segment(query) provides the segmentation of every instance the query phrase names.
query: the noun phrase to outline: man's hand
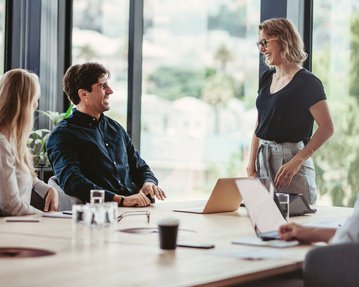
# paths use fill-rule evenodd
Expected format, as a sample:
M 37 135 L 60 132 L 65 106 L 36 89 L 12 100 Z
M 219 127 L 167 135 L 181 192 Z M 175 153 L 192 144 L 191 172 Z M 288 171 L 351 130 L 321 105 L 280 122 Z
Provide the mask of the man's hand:
M 131 196 L 124 197 L 119 195 L 115 195 L 113 199 L 114 202 L 120 203 L 123 197 L 123 201 L 122 206 L 127 207 L 145 207 L 151 205 L 151 201 L 149 199 L 144 193 L 140 191 L 139 193 L 131 195 Z
M 289 241 L 292 240 L 299 240 L 302 238 L 303 234 L 303 227 L 297 224 L 293 223 L 290 223 L 288 224 L 283 225 L 279 227 L 280 238 L 283 240 Z
M 143 207 L 151 205 L 151 200 L 146 196 L 149 195 L 153 198 L 155 198 L 155 197 L 160 200 L 165 200 L 166 196 L 163 190 L 159 187 L 152 183 L 148 182 L 146 182 L 138 193 L 130 196 L 124 197 L 123 206 L 128 207 Z M 115 195 L 113 199 L 113 201 L 117 202 L 121 202 L 121 196 L 117 195 Z
M 153 198 L 155 198 L 155 197 L 160 200 L 164 200 L 166 197 L 166 195 L 164 191 L 159 187 L 153 183 L 149 182 L 145 182 L 147 183 L 144 183 L 140 191 L 141 193 L 142 191 L 145 195 L 149 195 Z
M 128 207 L 145 207 L 151 205 L 151 202 L 147 197 L 141 190 L 139 193 L 129 196 L 125 197 L 123 202 L 123 206 Z
M 288 241 L 292 240 L 296 240 L 307 243 L 320 242 L 329 242 L 334 235 L 337 229 L 331 228 L 324 228 L 308 227 L 302 226 L 294 223 L 291 223 L 280 226 L 279 231 L 281 239 Z
M 58 209 L 59 202 L 58 201 L 58 194 L 56 190 L 52 188 L 49 188 L 46 195 L 45 200 L 44 210 L 45 212 L 52 211 L 57 211 Z

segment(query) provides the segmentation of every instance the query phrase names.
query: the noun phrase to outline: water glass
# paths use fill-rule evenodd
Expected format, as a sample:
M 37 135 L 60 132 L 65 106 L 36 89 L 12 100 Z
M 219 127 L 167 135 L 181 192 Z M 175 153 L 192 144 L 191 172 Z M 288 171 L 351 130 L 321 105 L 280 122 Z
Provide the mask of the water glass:
M 85 205 L 81 204 L 76 204 L 72 206 L 72 219 L 73 223 L 82 223 L 84 220 Z
M 103 204 L 105 216 L 105 225 L 111 225 L 117 222 L 117 214 L 118 206 L 116 202 L 106 202 Z
M 276 193 L 277 198 L 284 218 L 288 221 L 289 217 L 289 194 L 285 193 Z
M 115 223 L 117 222 L 117 209 L 118 207 L 116 202 L 105 202 L 107 203 L 93 204 L 73 205 L 72 209 L 73 231 L 73 236 L 74 242 L 83 243 L 90 245 L 94 244 L 103 243 L 110 239 L 113 235 Z
M 104 190 L 92 189 L 94 190 L 90 190 L 90 202 L 91 204 L 104 203 L 105 201 L 105 192 Z

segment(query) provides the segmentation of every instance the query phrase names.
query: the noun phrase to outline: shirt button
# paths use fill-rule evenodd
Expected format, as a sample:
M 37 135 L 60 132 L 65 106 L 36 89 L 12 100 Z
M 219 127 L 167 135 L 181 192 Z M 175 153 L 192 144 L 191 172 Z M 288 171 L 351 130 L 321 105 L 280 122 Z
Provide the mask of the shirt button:
M 89 126 L 92 126 L 92 123 L 89 123 Z
M 93 121 L 96 121 L 96 118 L 92 118 Z
M 108 147 L 110 145 L 107 143 L 104 144 Z

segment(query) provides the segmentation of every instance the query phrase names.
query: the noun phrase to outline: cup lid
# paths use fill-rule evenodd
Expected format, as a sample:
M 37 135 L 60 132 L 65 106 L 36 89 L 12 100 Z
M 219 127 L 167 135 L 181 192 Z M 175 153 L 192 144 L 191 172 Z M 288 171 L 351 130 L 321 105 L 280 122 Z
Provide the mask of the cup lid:
M 179 225 L 179 220 L 176 218 L 170 217 L 166 217 L 168 218 L 163 218 L 158 221 L 158 225 L 165 226 L 175 226 Z

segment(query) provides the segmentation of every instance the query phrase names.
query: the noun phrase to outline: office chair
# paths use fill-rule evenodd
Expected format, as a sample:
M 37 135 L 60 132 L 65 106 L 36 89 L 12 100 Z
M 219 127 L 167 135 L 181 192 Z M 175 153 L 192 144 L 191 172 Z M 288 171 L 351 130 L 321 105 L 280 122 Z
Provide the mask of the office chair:
M 57 176 L 53 176 L 49 179 L 48 183 L 49 185 L 57 190 L 59 199 L 59 211 L 70 210 L 72 209 L 72 205 L 77 204 L 83 204 L 83 202 L 79 199 L 76 197 L 70 196 L 65 193 L 61 188 L 59 185 L 58 180 L 56 177 Z
M 359 260 L 359 243 L 350 243 L 348 244 L 342 244 L 319 247 L 315 248 L 308 252 L 305 259 L 303 268 L 304 286 L 309 287 L 355 287 L 359 286 L 359 270 L 358 266 Z

